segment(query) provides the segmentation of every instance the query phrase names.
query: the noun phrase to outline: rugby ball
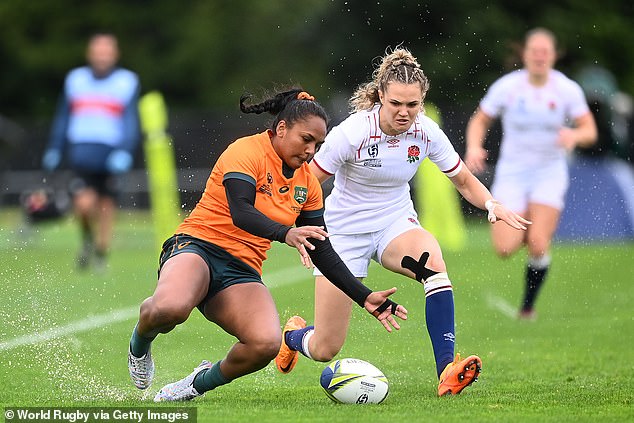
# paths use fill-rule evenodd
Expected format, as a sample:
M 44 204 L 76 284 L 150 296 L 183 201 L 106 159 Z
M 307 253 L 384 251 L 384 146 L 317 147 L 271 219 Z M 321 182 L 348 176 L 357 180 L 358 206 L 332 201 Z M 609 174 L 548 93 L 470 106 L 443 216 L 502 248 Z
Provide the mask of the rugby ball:
M 320 383 L 326 394 L 330 399 L 337 403 L 352 404 L 359 404 L 380 403 L 387 397 L 389 389 L 388 381 L 386 377 L 377 367 L 363 360 L 351 358 L 347 358 L 333 361 L 322 371 Z

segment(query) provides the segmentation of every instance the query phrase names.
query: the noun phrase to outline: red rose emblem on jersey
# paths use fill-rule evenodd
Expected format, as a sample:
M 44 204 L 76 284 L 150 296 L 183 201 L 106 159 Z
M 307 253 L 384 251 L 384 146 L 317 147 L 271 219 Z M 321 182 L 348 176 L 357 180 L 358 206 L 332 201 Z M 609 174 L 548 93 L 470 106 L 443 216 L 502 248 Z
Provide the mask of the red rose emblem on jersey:
M 408 154 L 407 160 L 410 164 L 418 160 L 420 155 L 420 151 L 419 147 L 414 145 L 409 147 L 408 146 L 408 150 L 407 154 Z

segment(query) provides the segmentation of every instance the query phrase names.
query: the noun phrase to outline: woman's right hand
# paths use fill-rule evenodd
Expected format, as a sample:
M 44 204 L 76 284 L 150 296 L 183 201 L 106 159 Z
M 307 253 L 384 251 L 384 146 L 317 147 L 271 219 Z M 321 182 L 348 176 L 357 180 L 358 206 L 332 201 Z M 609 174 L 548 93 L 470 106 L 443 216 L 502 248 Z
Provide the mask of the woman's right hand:
M 308 241 L 308 238 L 312 238 L 324 241 L 329 234 L 324 229 L 324 227 L 316 226 L 301 226 L 291 228 L 287 233 L 285 239 L 286 244 L 297 249 L 300 254 L 303 266 L 307 268 L 312 268 L 312 262 L 308 254 L 306 249 L 314 250 L 315 246 Z

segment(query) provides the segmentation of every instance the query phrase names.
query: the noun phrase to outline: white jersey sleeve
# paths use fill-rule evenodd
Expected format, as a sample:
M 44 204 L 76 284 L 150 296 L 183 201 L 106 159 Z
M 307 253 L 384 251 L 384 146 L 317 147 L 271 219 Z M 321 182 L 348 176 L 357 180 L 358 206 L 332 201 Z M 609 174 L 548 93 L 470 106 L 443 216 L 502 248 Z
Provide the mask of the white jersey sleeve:
M 495 81 L 495 82 L 491 85 L 480 103 L 480 108 L 487 116 L 494 118 L 499 117 L 505 109 L 506 104 L 505 100 L 509 97 L 509 92 L 513 84 L 512 79 L 507 76 L 505 76 Z
M 452 177 L 458 174 L 462 168 L 462 161 L 447 136 L 434 121 L 426 117 L 424 118 L 428 120 L 427 124 L 428 136 L 431 147 L 427 157 L 448 177 Z
M 567 98 L 568 102 L 568 114 L 572 119 L 576 119 L 590 112 L 590 108 L 589 107 L 582 88 L 579 84 L 567 78 L 568 86 L 567 88 L 568 92 Z

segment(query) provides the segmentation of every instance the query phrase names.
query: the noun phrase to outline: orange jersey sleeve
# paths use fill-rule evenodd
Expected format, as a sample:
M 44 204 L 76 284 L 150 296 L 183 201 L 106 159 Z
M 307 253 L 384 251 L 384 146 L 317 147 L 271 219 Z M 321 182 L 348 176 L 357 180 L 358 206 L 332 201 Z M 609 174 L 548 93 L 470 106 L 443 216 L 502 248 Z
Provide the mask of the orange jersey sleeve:
M 285 225 L 292 226 L 302 210 L 310 211 L 322 209 L 323 199 L 321 187 L 317 179 L 310 171 L 306 163 L 296 170 L 291 178 L 284 177 L 282 170 L 282 161 L 273 148 L 268 131 L 236 140 L 221 155 L 212 170 L 201 198 L 192 212 L 177 229 L 177 233 L 185 233 L 218 245 L 233 255 L 251 266 L 261 274 L 262 263 L 271 244 L 270 240 L 253 235 L 235 226 L 232 221 L 223 183 L 225 175 L 232 173 L 255 181 L 256 187 L 255 208 L 271 219 Z

